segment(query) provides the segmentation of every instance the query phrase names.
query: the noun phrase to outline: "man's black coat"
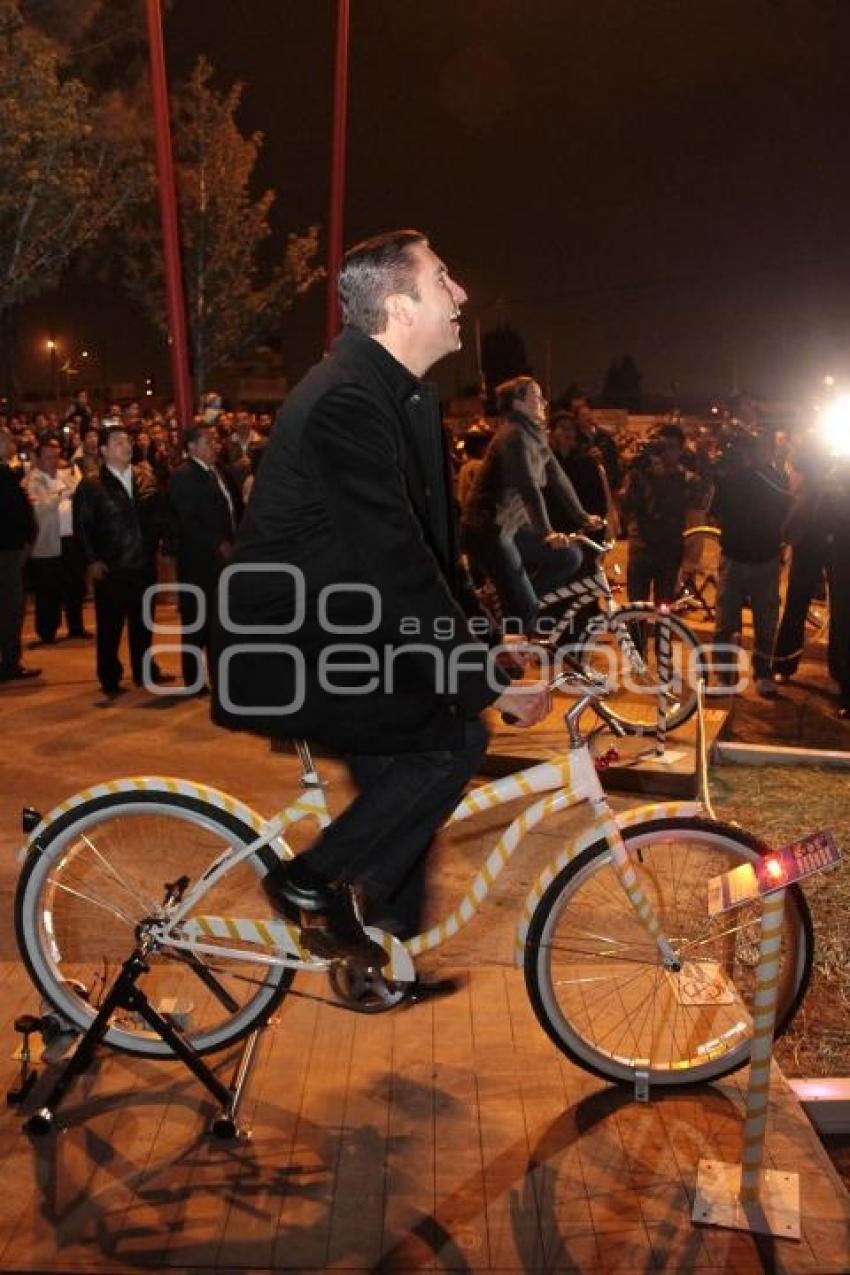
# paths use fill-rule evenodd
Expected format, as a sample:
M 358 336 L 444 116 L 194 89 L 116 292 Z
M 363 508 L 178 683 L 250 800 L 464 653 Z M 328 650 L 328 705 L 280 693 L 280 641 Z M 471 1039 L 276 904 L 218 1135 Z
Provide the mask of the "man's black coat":
M 241 510 L 241 499 L 229 486 L 233 515 L 215 473 L 191 458 L 177 468 L 171 476 L 168 491 L 169 502 L 174 515 L 169 551 L 177 557 L 178 580 L 195 583 L 204 588 L 212 587 L 224 562 L 234 535 L 234 522 L 238 520 Z
M 237 540 L 234 557 L 222 580 L 223 605 L 216 642 L 214 717 L 221 724 L 279 737 L 304 737 L 345 753 L 390 753 L 457 748 L 464 743 L 464 722 L 497 697 L 504 677 L 487 674 L 487 648 L 468 632 L 468 616 L 479 612 L 458 556 L 449 469 L 434 387 L 416 378 L 373 339 L 347 327 L 324 359 L 297 386 L 278 415 Z
M 0 550 L 21 550 L 35 541 L 37 533 L 37 525 L 32 505 L 22 485 L 23 471 L 0 461 Z

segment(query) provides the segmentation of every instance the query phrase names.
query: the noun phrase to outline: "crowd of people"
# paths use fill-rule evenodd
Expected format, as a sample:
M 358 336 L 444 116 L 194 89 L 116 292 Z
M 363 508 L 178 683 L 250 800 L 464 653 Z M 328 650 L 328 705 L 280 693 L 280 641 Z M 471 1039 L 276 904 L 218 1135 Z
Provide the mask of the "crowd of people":
M 145 595 L 152 583 L 177 583 L 181 618 L 199 651 L 207 648 L 211 599 L 219 571 L 225 563 L 271 427 L 271 414 L 225 410 L 218 394 L 207 394 L 199 414 L 187 430 L 180 430 L 173 409 L 143 411 L 137 401 L 96 412 L 81 389 L 64 412 L 0 418 L 0 588 L 4 601 L 0 623 L 0 683 L 40 678 L 41 670 L 21 658 L 25 595 L 30 591 L 34 601 L 35 648 L 55 645 L 60 639 L 96 639 L 96 676 L 109 703 L 125 691 L 119 648 L 126 628 L 133 683 L 141 687 L 175 680 L 147 656 L 151 645 L 150 615 L 145 615 Z M 207 669 L 184 657 L 184 686 L 199 695 L 207 692 Z M 89 594 L 94 600 L 95 632 L 85 628 L 83 604 Z
M 524 632 L 531 630 L 541 597 L 558 584 L 568 582 L 582 564 L 567 535 L 605 526 L 607 536 L 627 539 L 627 589 L 630 600 L 672 604 L 680 594 L 686 529 L 701 523 L 718 528 L 721 552 L 714 640 L 740 646 L 745 608 L 751 609 L 753 625 L 752 667 L 757 694 L 770 699 L 796 673 L 805 646 L 805 621 L 812 599 L 829 597 L 829 673 L 838 686 L 838 717 L 850 717 L 850 574 L 844 549 L 850 532 L 849 465 L 830 456 L 815 430 L 791 436 L 764 423 L 756 400 L 745 394 L 704 422 L 685 429 L 677 418 L 660 421 L 648 436 L 609 432 L 599 425 L 585 395 L 569 394 L 549 412 L 538 383 L 526 375 L 505 383 L 497 392 L 498 419 L 493 423 L 482 417 L 456 439 L 459 471 L 457 488 L 464 542 L 473 572 L 495 586 L 503 615 L 518 616 Z M 788 588 L 781 617 L 780 575 L 786 558 L 789 562 Z
M 370 921 L 404 939 L 421 931 L 427 849 L 487 750 L 487 706 L 524 728 L 536 725 L 551 711 L 551 688 L 539 676 L 513 681 L 524 669 L 470 585 L 475 576 L 498 592 L 503 615 L 533 634 L 542 591 L 584 569 L 574 538 L 622 534 L 628 542 L 627 581 L 632 598 L 668 602 L 677 591 L 687 520 L 715 518 L 722 552 L 715 636 L 737 642 L 745 604 L 753 610 L 755 682 L 760 695 L 775 695 L 775 675 L 794 676 L 800 612 L 825 571 L 831 606 L 830 671 L 839 684 L 841 714 L 850 714 L 850 571 L 843 550 L 850 532 L 847 468 L 800 439 L 793 456 L 782 456 L 754 401 L 744 398 L 726 421 L 687 434 L 679 421 L 663 421 L 647 440 L 630 439 L 601 428 L 586 397 L 572 393 L 550 413 L 539 382 L 524 374 L 497 386 L 494 420 L 483 415 L 461 434 L 442 424 L 435 385 L 423 378 L 435 363 L 459 349 L 464 290 L 419 231 L 399 229 L 364 241 L 346 252 L 338 282 L 344 330 L 286 400 L 276 420 L 228 411 L 213 393 L 185 429 L 173 417 L 114 405 L 99 419 L 81 390 L 62 416 L 0 421 L 0 586 L 3 592 L 0 677 L 6 683 L 37 677 L 20 659 L 25 575 L 34 593 L 37 643 L 54 644 L 64 615 L 68 637 L 86 641 L 82 603 L 88 589 L 94 598 L 96 673 L 108 705 L 124 691 L 121 638 L 126 627 L 132 680 L 150 689 L 175 678 L 156 664 L 151 646 L 157 582 L 167 578 L 177 587 L 183 636 L 183 695 L 212 694 L 211 717 L 220 726 L 277 738 L 306 738 L 345 757 L 357 793 L 350 805 L 295 859 L 277 862 L 262 883 L 276 911 L 299 922 L 302 946 L 325 959 L 356 958 L 373 974 L 387 964 L 390 952 L 363 928 Z M 791 584 L 776 651 L 782 545 L 792 544 Z M 355 633 L 362 664 L 327 665 L 341 634 Z M 234 565 L 226 625 L 215 620 L 216 585 L 228 563 Z
M 582 557 L 568 537 L 577 530 L 628 540 L 627 587 L 631 601 L 671 602 L 680 585 L 685 530 L 698 521 L 719 526 L 722 548 L 715 637 L 722 642 L 740 642 L 745 606 L 752 611 L 754 635 L 752 662 L 756 688 L 766 698 L 796 673 L 803 650 L 807 609 L 829 579 L 831 626 L 828 667 L 839 688 L 839 714 L 850 712 L 850 605 L 843 557 L 846 479 L 806 433 L 793 440 L 762 425 L 756 401 L 744 395 L 727 411 L 686 432 L 676 419 L 661 421 L 648 437 L 602 427 L 585 395 L 570 392 L 549 410 L 537 381 L 522 375 L 498 386 L 494 412 L 448 424 L 449 452 L 460 523 L 460 543 L 475 580 L 495 587 L 504 616 L 516 616 L 523 632 L 532 632 L 540 596 L 577 573 Z M 178 580 L 181 621 L 194 635 L 181 660 L 184 690 L 201 695 L 207 693 L 207 673 L 196 652 L 208 647 L 212 595 L 252 488 L 273 421 L 271 413 L 226 408 L 218 394 L 208 393 L 190 429 L 181 431 L 174 409 L 146 410 L 136 401 L 98 411 L 81 389 L 63 411 L 0 417 L 0 583 L 5 600 L 0 623 L 0 682 L 37 678 L 41 671 L 21 659 L 21 630 L 27 589 L 33 596 L 35 648 L 67 639 L 96 638 L 96 673 L 107 700 L 123 693 L 119 643 L 126 626 L 133 682 L 168 682 L 169 675 L 146 657 L 152 636 L 143 612 L 144 593 L 151 583 Z M 780 618 L 780 569 L 785 557 L 791 560 L 784 611 Z M 95 599 L 95 634 L 86 631 L 82 606 L 87 595 Z

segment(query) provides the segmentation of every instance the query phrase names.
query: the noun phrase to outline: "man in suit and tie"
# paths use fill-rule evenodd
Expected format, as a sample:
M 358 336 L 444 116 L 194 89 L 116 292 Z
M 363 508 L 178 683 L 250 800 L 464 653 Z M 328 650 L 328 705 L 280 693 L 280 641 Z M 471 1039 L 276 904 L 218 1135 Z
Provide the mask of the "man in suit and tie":
M 126 623 L 133 681 L 138 686 L 143 686 L 145 654 L 150 646 L 151 634 L 143 620 L 143 602 L 146 589 L 156 581 L 156 552 L 165 535 L 168 515 L 167 501 L 152 475 L 131 465 L 132 444 L 125 425 L 115 425 L 102 432 L 100 446 L 102 461 L 99 471 L 82 479 L 75 491 L 73 505 L 74 527 L 94 591 L 96 620 L 97 675 L 107 699 L 112 701 L 126 689 L 120 685 L 124 670 L 119 655 L 120 640 Z M 153 666 L 149 672 L 149 681 L 162 682 L 173 680 Z
M 171 474 L 169 497 L 173 516 L 172 525 L 173 548 L 176 552 L 178 583 L 191 585 L 202 592 L 203 604 L 197 593 L 181 590 L 179 596 L 181 623 L 186 630 L 182 658 L 184 684 L 198 694 L 207 694 L 206 673 L 198 651 L 209 652 L 209 618 L 213 611 L 214 595 L 220 572 L 230 559 L 235 532 L 242 510 L 242 503 L 238 490 L 216 466 L 217 438 L 212 425 L 200 423 L 189 428 L 184 435 L 188 459 Z

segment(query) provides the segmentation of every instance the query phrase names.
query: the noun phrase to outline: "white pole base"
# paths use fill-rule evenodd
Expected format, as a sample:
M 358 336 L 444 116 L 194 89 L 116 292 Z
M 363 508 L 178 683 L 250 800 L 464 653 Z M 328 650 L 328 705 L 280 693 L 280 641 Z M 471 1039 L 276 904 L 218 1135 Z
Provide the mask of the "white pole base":
M 665 751 L 662 753 L 650 753 L 647 759 L 650 763 L 666 766 L 671 766 L 677 763 L 687 755 L 682 751 Z
M 794 1172 L 761 1170 L 758 1201 L 745 1204 L 740 1200 L 741 1166 L 702 1158 L 699 1163 L 692 1221 L 697 1224 L 740 1230 L 800 1241 L 801 1236 L 799 1194 L 799 1175 Z

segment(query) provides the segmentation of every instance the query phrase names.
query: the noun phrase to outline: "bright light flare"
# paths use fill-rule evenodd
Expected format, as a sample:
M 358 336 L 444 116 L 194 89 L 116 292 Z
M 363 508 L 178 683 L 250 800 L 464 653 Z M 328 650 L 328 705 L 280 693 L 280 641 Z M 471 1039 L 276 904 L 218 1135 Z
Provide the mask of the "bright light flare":
M 784 866 L 780 858 L 776 857 L 768 857 L 765 861 L 765 866 L 766 874 L 772 882 L 778 882 L 784 879 L 786 874 Z
M 843 396 L 828 406 L 821 412 L 818 427 L 821 434 L 832 455 L 839 457 L 850 457 L 850 396 Z

